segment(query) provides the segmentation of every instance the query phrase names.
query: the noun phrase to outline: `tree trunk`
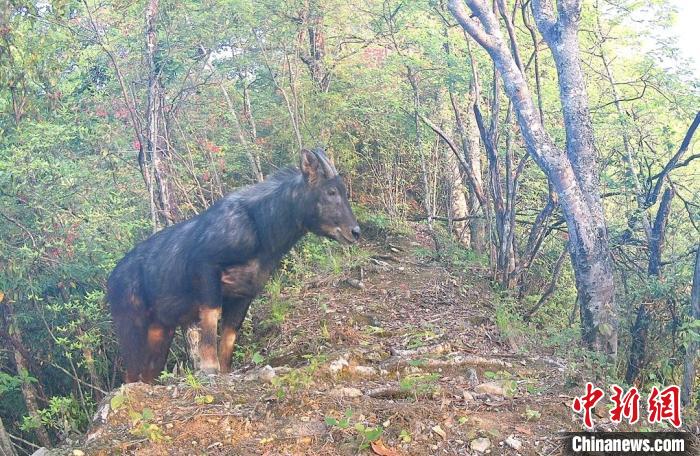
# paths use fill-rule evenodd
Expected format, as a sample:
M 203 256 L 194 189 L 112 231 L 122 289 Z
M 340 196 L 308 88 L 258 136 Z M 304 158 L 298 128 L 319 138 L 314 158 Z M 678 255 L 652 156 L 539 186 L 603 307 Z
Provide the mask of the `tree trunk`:
M 446 151 L 445 156 L 445 160 L 447 164 L 446 175 L 446 181 L 449 194 L 448 194 L 451 219 L 459 219 L 455 221 L 452 221 L 451 228 L 455 237 L 460 244 L 467 246 L 471 244 L 470 233 L 468 228 L 469 222 L 467 218 L 469 214 L 467 197 L 464 182 L 458 161 L 451 151 Z
M 649 243 L 649 253 L 648 274 L 652 276 L 660 276 L 665 233 L 668 219 L 670 214 L 671 203 L 676 191 L 671 187 L 668 187 L 664 193 L 650 234 Z
M 415 135 L 415 146 L 419 156 L 421 168 L 422 178 L 425 193 L 423 203 L 427 216 L 428 228 L 434 243 L 436 252 L 440 250 L 440 244 L 434 229 L 433 223 L 433 219 L 435 215 L 433 206 L 431 203 L 431 193 L 428 178 L 428 172 L 423 147 L 422 137 L 420 133 L 420 95 L 418 81 L 416 73 L 409 67 L 407 67 L 407 77 L 413 91 L 414 125 L 416 130 Z
M 17 454 L 4 427 L 4 425 L 0 417 L 0 456 L 16 456 Z
M 697 373 L 696 370 L 696 361 L 697 351 L 700 344 L 694 339 L 687 347 L 685 356 L 681 400 L 684 405 L 690 404 L 695 381 Z M 695 264 L 693 278 L 693 284 L 691 294 L 690 305 L 691 321 L 695 323 L 700 323 L 700 245 L 697 245 Z M 700 403 L 698 407 L 700 410 Z
M 462 0 L 450 0 L 449 8 L 464 30 L 488 52 L 504 82 L 504 88 L 514 107 L 522 135 L 532 157 L 548 176 L 559 196 L 569 231 L 570 251 L 575 276 L 582 319 L 582 340 L 592 348 L 615 356 L 617 352 L 617 321 L 612 263 L 608 243 L 608 238 L 599 191 L 599 178 L 586 92 L 579 57 L 577 33 L 581 2 L 574 0 L 558 3 L 558 15 L 556 19 L 549 3 L 543 4 L 537 0 L 532 3 L 537 24 L 552 52 L 557 69 L 566 130 L 567 144 L 565 152 L 558 148 L 548 133 L 544 130 L 524 75 L 516 63 L 502 36 L 499 23 L 489 4 L 483 0 L 466 0 L 475 20 L 465 9 Z
M 156 61 L 157 41 L 157 32 L 156 28 L 159 5 L 159 0 L 149 0 L 145 12 L 145 24 L 146 47 L 145 58 L 148 70 L 148 78 L 146 116 L 146 143 L 145 154 L 141 157 L 142 171 L 147 170 L 143 177 L 147 182 L 152 211 L 156 211 L 152 216 L 155 231 L 164 225 L 171 225 L 177 221 L 176 210 L 170 182 L 170 168 L 168 164 L 168 154 L 163 152 L 160 127 L 166 128 L 160 123 L 163 97 L 160 74 L 161 70 Z

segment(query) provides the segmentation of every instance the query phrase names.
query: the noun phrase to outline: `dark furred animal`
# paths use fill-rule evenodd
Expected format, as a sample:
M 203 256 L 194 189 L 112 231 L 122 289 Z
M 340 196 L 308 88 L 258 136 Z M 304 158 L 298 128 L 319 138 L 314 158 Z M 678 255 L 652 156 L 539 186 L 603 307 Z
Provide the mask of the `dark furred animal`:
M 199 322 L 202 330 L 200 345 L 201 368 L 205 373 L 229 372 L 236 337 L 252 300 L 260 291 L 283 257 L 306 232 L 311 232 L 345 243 L 353 243 L 359 238 L 360 229 L 349 205 L 344 184 L 321 149 L 301 152 L 301 170 L 289 169 L 278 172 L 264 182 L 231 193 L 197 216 L 162 230 L 139 244 L 119 262 L 109 277 L 107 295 L 121 350 L 126 366 L 126 382 L 151 382 L 164 368 L 176 327 Z M 217 357 L 217 327 L 220 316 L 222 328 Z

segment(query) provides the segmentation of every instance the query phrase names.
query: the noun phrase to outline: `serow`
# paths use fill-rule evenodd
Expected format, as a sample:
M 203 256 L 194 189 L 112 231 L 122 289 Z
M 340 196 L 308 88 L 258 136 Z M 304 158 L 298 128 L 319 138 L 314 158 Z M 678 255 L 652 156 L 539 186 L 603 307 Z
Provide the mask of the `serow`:
M 135 246 L 117 265 L 108 279 L 107 297 L 126 370 L 126 382 L 152 382 L 164 368 L 176 327 L 199 323 L 201 327 L 200 354 L 201 370 L 208 374 L 230 371 L 235 341 L 250 304 L 288 251 L 309 231 L 345 244 L 355 243 L 359 239 L 360 229 L 348 201 L 344 183 L 322 149 L 301 151 L 300 169 L 290 168 L 279 171 L 263 182 L 249 186 L 229 194 L 195 217 L 168 227 Z M 217 349 L 219 319 L 221 319 L 221 334 Z

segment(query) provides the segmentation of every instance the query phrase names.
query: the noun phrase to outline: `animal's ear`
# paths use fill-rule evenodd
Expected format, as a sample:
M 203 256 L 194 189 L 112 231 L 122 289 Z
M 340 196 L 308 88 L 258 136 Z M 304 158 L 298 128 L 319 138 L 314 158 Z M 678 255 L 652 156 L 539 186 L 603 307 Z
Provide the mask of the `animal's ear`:
M 301 152 L 301 163 L 300 167 L 305 180 L 311 185 L 313 186 L 318 184 L 324 176 L 321 164 L 317 156 L 311 151 L 304 148 Z

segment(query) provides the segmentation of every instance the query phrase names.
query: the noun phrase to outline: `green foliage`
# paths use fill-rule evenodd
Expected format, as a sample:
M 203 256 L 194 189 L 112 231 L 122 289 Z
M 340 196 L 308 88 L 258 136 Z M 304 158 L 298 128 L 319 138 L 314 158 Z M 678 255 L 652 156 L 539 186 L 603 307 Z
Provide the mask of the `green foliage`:
M 132 410 L 128 413 L 131 420 L 132 428 L 130 431 L 133 435 L 143 438 L 145 438 L 155 443 L 171 440 L 169 436 L 164 435 L 162 428 L 153 422 L 155 418 L 154 412 L 148 408 L 144 408 L 139 412 Z
M 368 449 L 371 443 L 378 440 L 381 436 L 384 430 L 382 426 L 370 427 L 358 421 L 352 428 L 356 434 L 356 444 L 359 450 L 363 450 Z M 331 416 L 326 416 L 325 421 L 326 425 L 342 430 L 346 430 L 350 429 L 353 412 L 351 408 L 347 408 L 341 419 L 337 419 Z M 410 441 L 410 435 L 408 435 L 408 441 Z
M 381 243 L 398 234 L 414 238 L 413 225 L 405 221 L 424 215 L 426 201 L 431 201 L 437 215 L 445 214 L 445 147 L 425 125 L 413 123 L 413 93 L 405 74 L 409 68 L 419 76 L 420 111 L 438 124 L 459 144 L 448 88 L 468 121 L 472 64 L 480 78 L 482 94 L 493 94 L 492 61 L 478 45 L 468 50 L 461 30 L 443 24 L 449 14 L 440 2 L 423 0 L 392 5 L 372 0 L 359 9 L 351 2 L 310 2 L 323 19 L 325 53 L 319 64 L 328 72 L 329 87 L 321 89 L 300 57 L 307 52 L 308 24 L 296 19 L 305 2 L 285 1 L 214 0 L 206 4 L 160 1 L 156 58 L 163 90 L 164 157 L 180 219 L 200 212 L 226 192 L 252 182 L 247 151 L 256 152 L 265 174 L 297 162 L 298 135 L 305 146 L 325 144 L 349 186 L 355 212 L 367 238 Z M 152 232 L 149 197 L 138 162 L 138 144 L 128 107 L 133 106 L 140 123 L 146 110 L 148 69 L 143 65 L 143 2 L 9 2 L 1 6 L 0 95 L 0 296 L 0 331 L 17 336 L 30 357 L 29 370 L 17 369 L 10 346 L 0 353 L 0 414 L 10 431 L 32 440 L 31 429 L 43 423 L 54 436 L 84 429 L 96 403 L 86 382 L 108 391 L 122 369 L 104 297 L 106 276 L 125 252 Z M 621 319 L 618 363 L 614 365 L 580 347 L 574 273 L 567 261 L 552 297 L 526 323 L 521 316 L 540 299 L 566 236 L 559 209 L 552 215 L 551 230 L 523 279 L 521 298 L 511 289 L 494 303 L 495 322 L 502 337 L 525 348 L 529 340 L 570 359 L 569 380 L 578 383 L 581 369 L 616 378 L 622 376 L 631 341 L 630 332 L 640 303 L 646 303 L 650 314 L 648 360 L 639 382 L 679 383 L 684 348 L 699 339 L 700 327 L 690 316 L 688 295 L 699 213 L 698 159 L 673 170 L 670 180 L 676 190 L 666 234 L 661 278 L 649 277 L 642 212 L 653 222 L 657 206 L 639 210 L 630 168 L 637 173 L 643 192 L 675 152 L 700 101 L 697 82 L 669 42 L 656 36 L 671 26 L 673 13 L 669 1 L 640 2 L 626 1 L 603 10 L 584 2 L 579 36 L 601 172 L 601 188 L 615 265 L 616 295 Z M 296 303 L 284 294 L 312 274 L 333 279 L 347 276 L 366 264 L 372 252 L 360 246 L 347 247 L 309 235 L 283 261 L 258 304 L 269 310 L 267 325 L 281 326 Z M 547 197 L 547 180 L 530 159 L 521 172 L 517 194 L 515 243 L 518 257 L 527 243 L 530 227 Z M 489 259 L 457 244 L 440 221 L 433 222 L 442 249 L 418 248 L 420 259 L 442 261 L 463 275 L 487 275 Z M 539 52 L 540 91 L 545 127 L 558 145 L 565 144 L 556 70 L 549 52 Z M 29 420 L 20 386 L 39 387 L 43 389 L 40 418 Z M 526 156 L 520 135 L 505 122 L 505 100 L 501 94 L 498 137 L 512 134 L 515 158 Z M 280 380 L 278 387 L 284 394 L 312 381 L 310 365 Z M 264 364 L 262 349 L 253 342 L 236 349 L 236 360 Z M 409 349 L 431 342 L 440 329 L 424 327 L 408 339 Z M 521 56 L 532 55 L 533 48 L 519 18 L 515 18 Z M 137 426 L 143 438 L 160 439 L 156 425 L 142 416 Z M 169 363 L 188 365 L 179 338 Z M 489 205 L 487 239 L 493 240 L 497 232 Z M 234 113 L 248 144 L 242 144 L 232 129 Z M 202 383 L 190 372 L 185 381 L 198 392 Z M 631 165 L 624 160 L 626 134 L 631 144 Z M 644 11 L 644 28 L 628 18 Z M 87 9 L 98 19 L 98 33 L 91 28 Z M 623 110 L 616 110 L 611 87 L 616 88 Z M 534 67 L 530 64 L 525 74 L 534 89 Z M 425 157 L 428 186 L 424 184 L 420 157 Z M 324 322 L 318 330 L 322 337 L 330 338 Z M 697 139 L 686 156 L 697 153 Z M 501 161 L 505 153 L 502 140 L 498 151 Z
M 428 374 L 411 374 L 404 377 L 399 381 L 399 386 L 402 391 L 410 392 L 412 394 L 416 397 L 421 396 L 430 395 L 436 391 L 437 385 L 441 375 L 436 373 L 430 373 Z
M 272 384 L 276 389 L 277 396 L 281 399 L 300 390 L 304 390 L 314 383 L 313 377 L 320 367 L 327 359 L 325 355 L 303 355 L 308 362 L 306 366 L 300 368 L 294 369 L 287 373 L 272 378 Z
M 339 420 L 330 416 L 325 417 L 325 423 L 329 426 L 336 427 L 340 429 L 345 429 L 349 428 L 350 424 L 350 420 L 353 414 L 352 409 L 348 408 L 345 412 L 342 418 Z

